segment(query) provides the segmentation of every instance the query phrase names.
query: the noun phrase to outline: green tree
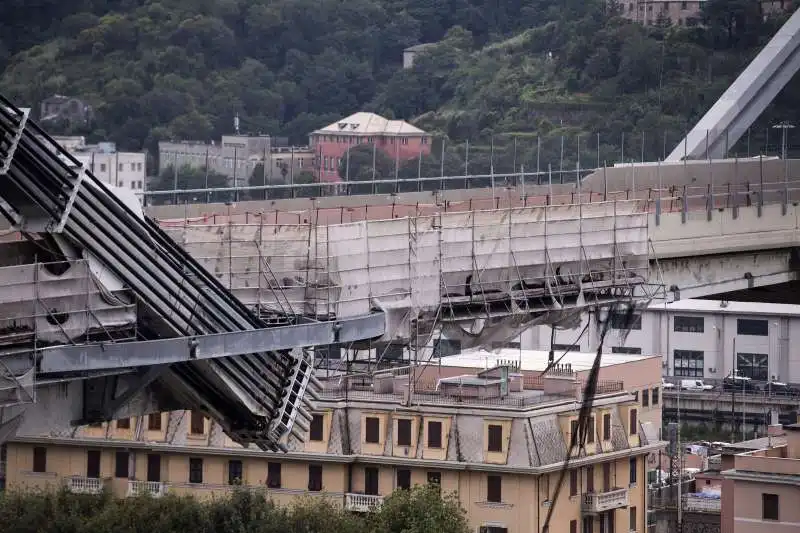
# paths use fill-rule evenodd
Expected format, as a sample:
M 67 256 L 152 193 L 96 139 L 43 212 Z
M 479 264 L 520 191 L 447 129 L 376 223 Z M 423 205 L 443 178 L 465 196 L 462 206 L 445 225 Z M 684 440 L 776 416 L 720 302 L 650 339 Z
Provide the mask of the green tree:
M 373 181 L 373 175 L 375 180 L 394 181 L 395 173 L 395 162 L 379 148 L 372 144 L 360 144 L 350 148 L 349 152 L 342 155 L 338 170 L 339 176 L 343 182 Z M 373 185 L 348 185 L 351 194 L 369 194 L 373 192 Z M 383 194 L 393 192 L 395 184 L 376 184 L 375 191 Z
M 422 486 L 417 486 L 410 490 L 397 490 L 385 500 L 379 511 L 372 516 L 372 533 L 466 533 L 471 531 L 465 513 L 461 507 L 455 494 L 447 494 L 442 496 L 440 486 L 433 484 Z

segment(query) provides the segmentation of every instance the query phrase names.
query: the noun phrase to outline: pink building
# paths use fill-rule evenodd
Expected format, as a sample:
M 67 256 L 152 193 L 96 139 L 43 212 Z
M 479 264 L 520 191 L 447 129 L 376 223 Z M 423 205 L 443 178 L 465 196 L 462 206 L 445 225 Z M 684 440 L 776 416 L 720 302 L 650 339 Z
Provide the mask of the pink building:
M 770 425 L 769 432 L 771 436 L 760 440 L 767 441 L 764 448 L 735 455 L 721 474 L 724 478 L 722 489 L 721 530 L 726 533 L 787 533 L 800 531 L 800 455 L 800 423 L 784 427 Z
M 311 133 L 310 138 L 311 146 L 318 158 L 320 181 L 333 182 L 341 181 L 338 170 L 340 162 L 344 160 L 349 149 L 361 144 L 374 144 L 376 150 L 380 150 L 393 160 L 401 164 L 406 160 L 414 158 L 421 154 L 426 155 L 430 154 L 431 144 L 431 135 L 402 120 L 389 120 L 373 113 L 359 112 Z

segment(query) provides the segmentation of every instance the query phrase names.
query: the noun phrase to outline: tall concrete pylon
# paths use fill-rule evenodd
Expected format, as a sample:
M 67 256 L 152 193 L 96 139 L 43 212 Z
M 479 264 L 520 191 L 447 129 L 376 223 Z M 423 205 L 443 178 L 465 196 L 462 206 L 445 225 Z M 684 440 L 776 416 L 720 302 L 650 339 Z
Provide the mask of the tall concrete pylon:
M 763 49 L 665 160 L 676 162 L 685 159 L 716 159 L 725 157 L 727 149 L 735 144 L 800 68 L 800 10 L 797 10 Z

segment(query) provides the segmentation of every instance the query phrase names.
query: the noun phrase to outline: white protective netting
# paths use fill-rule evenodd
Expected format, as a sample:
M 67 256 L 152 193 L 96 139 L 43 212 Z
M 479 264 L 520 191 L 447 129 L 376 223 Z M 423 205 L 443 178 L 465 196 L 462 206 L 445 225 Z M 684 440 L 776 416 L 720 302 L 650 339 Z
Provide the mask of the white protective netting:
M 278 224 L 265 222 L 267 216 L 242 218 L 216 216 L 210 225 L 207 220 L 162 221 L 162 227 L 250 308 L 257 305 L 274 312 L 346 318 L 367 314 L 376 307 L 402 312 L 403 316 L 439 317 L 440 305 L 451 296 L 464 295 L 467 291 L 508 292 L 524 283 L 530 286 L 545 284 L 554 279 L 578 281 L 601 278 L 623 284 L 634 278 L 640 282 L 648 280 L 647 214 L 635 200 L 609 202 L 428 214 L 399 218 L 324 225 L 312 223 Z M 513 319 L 513 330 L 530 326 L 531 317 Z M 556 322 L 559 318 L 552 316 L 545 321 Z

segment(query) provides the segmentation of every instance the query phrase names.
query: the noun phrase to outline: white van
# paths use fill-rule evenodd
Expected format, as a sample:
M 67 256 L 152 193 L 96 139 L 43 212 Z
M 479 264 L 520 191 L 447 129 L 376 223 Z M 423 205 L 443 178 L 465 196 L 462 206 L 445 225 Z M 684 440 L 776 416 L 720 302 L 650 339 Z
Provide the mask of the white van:
M 706 385 L 702 380 L 690 379 L 682 379 L 680 385 L 681 390 L 698 391 L 708 391 L 713 389 L 713 385 Z

